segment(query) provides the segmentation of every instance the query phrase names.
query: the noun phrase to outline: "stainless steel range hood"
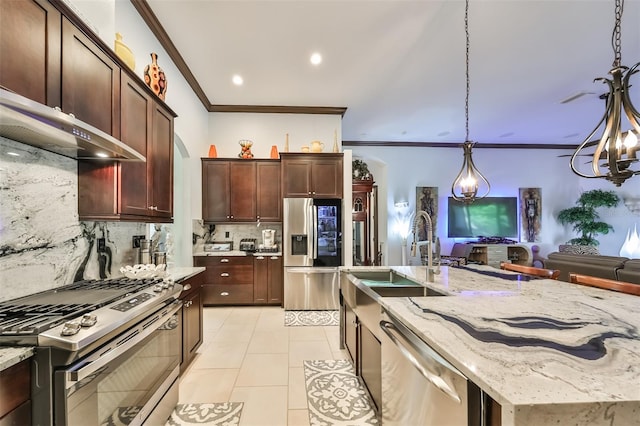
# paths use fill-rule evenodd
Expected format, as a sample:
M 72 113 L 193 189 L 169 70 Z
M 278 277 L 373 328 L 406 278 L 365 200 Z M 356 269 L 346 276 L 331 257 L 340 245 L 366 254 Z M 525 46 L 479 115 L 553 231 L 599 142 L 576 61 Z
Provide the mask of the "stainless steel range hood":
M 4 89 L 0 89 L 0 136 L 34 146 L 69 157 L 76 159 L 110 159 L 146 162 L 146 157 L 112 136 L 94 127 L 56 109 L 46 106 Z

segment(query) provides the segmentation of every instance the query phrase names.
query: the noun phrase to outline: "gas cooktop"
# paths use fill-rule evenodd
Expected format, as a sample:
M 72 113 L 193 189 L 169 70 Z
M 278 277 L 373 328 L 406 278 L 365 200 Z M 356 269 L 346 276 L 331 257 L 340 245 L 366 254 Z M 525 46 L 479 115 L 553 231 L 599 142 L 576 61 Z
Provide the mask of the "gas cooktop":
M 7 337 L 12 343 L 19 343 L 15 340 L 15 336 L 35 336 L 68 320 L 99 309 L 104 306 L 147 289 L 157 289 L 162 287 L 163 280 L 159 278 L 131 279 L 127 278 L 116 278 L 104 280 L 86 280 L 12 300 L 0 302 L 0 339 Z

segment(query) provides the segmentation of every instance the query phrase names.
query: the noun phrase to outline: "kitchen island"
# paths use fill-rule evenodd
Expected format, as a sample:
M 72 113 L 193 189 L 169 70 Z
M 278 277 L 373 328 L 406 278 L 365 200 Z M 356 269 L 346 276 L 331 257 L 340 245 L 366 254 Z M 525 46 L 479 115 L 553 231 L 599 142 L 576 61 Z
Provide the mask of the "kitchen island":
M 532 279 L 486 266 L 468 265 L 455 268 L 443 267 L 435 282 L 426 282 L 426 267 L 390 267 L 397 273 L 447 296 L 441 297 L 381 297 L 379 302 L 385 310 L 398 319 L 419 337 L 457 368 L 501 406 L 502 425 L 640 425 L 640 297 L 545 279 Z M 376 270 L 370 267 L 349 268 L 349 270 Z

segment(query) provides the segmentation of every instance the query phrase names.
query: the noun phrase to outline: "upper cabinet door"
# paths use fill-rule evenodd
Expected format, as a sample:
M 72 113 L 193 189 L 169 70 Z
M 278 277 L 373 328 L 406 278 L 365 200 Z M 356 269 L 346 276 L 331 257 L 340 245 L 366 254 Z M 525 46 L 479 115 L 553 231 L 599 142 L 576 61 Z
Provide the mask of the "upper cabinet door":
M 62 18 L 62 112 L 71 113 L 77 118 L 117 138 L 120 138 L 120 69 L 118 65 L 67 19 Z
M 254 161 L 250 160 L 243 160 L 231 162 L 230 167 L 229 184 L 230 213 L 232 221 L 239 221 L 252 222 L 256 221 L 256 165 Z
M 144 216 L 153 214 L 150 208 L 152 203 L 148 196 L 147 184 L 148 180 L 148 171 L 150 159 L 148 155 L 148 145 L 150 144 L 152 128 L 151 129 L 153 101 L 148 93 L 135 81 L 123 74 L 122 78 L 121 99 L 121 141 L 147 157 L 147 163 L 135 162 L 120 162 L 121 184 L 120 213 Z
M 152 123 L 153 127 L 152 133 L 151 150 L 147 150 L 148 162 L 148 172 L 151 177 L 148 187 L 153 191 L 150 197 L 154 216 L 158 217 L 171 218 L 173 215 L 173 138 L 174 132 L 172 115 L 159 104 L 153 103 Z
M 343 163 L 342 158 L 321 159 L 320 158 L 313 161 L 311 172 L 311 179 L 313 187 L 312 191 L 315 198 L 342 198 L 343 192 Z
M 202 217 L 205 222 L 224 222 L 230 220 L 229 179 L 229 162 L 225 161 L 212 161 L 204 160 L 202 163 Z
M 280 178 L 281 178 L 280 161 L 256 161 L 256 168 L 257 178 L 256 182 L 257 188 L 256 200 L 257 204 L 256 219 L 267 222 L 281 222 L 282 218 L 282 202 Z
M 61 13 L 46 0 L 1 0 L 0 5 L 0 85 L 37 102 L 54 107 L 60 105 L 60 77 Z

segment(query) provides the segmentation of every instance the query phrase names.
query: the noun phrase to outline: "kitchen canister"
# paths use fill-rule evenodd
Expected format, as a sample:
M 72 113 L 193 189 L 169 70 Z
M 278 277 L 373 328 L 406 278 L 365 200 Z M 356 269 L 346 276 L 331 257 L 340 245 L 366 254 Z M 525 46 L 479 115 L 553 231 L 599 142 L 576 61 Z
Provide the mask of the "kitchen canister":
M 166 253 L 164 252 L 158 252 L 154 253 L 154 262 L 157 266 L 158 265 L 166 264 Z

